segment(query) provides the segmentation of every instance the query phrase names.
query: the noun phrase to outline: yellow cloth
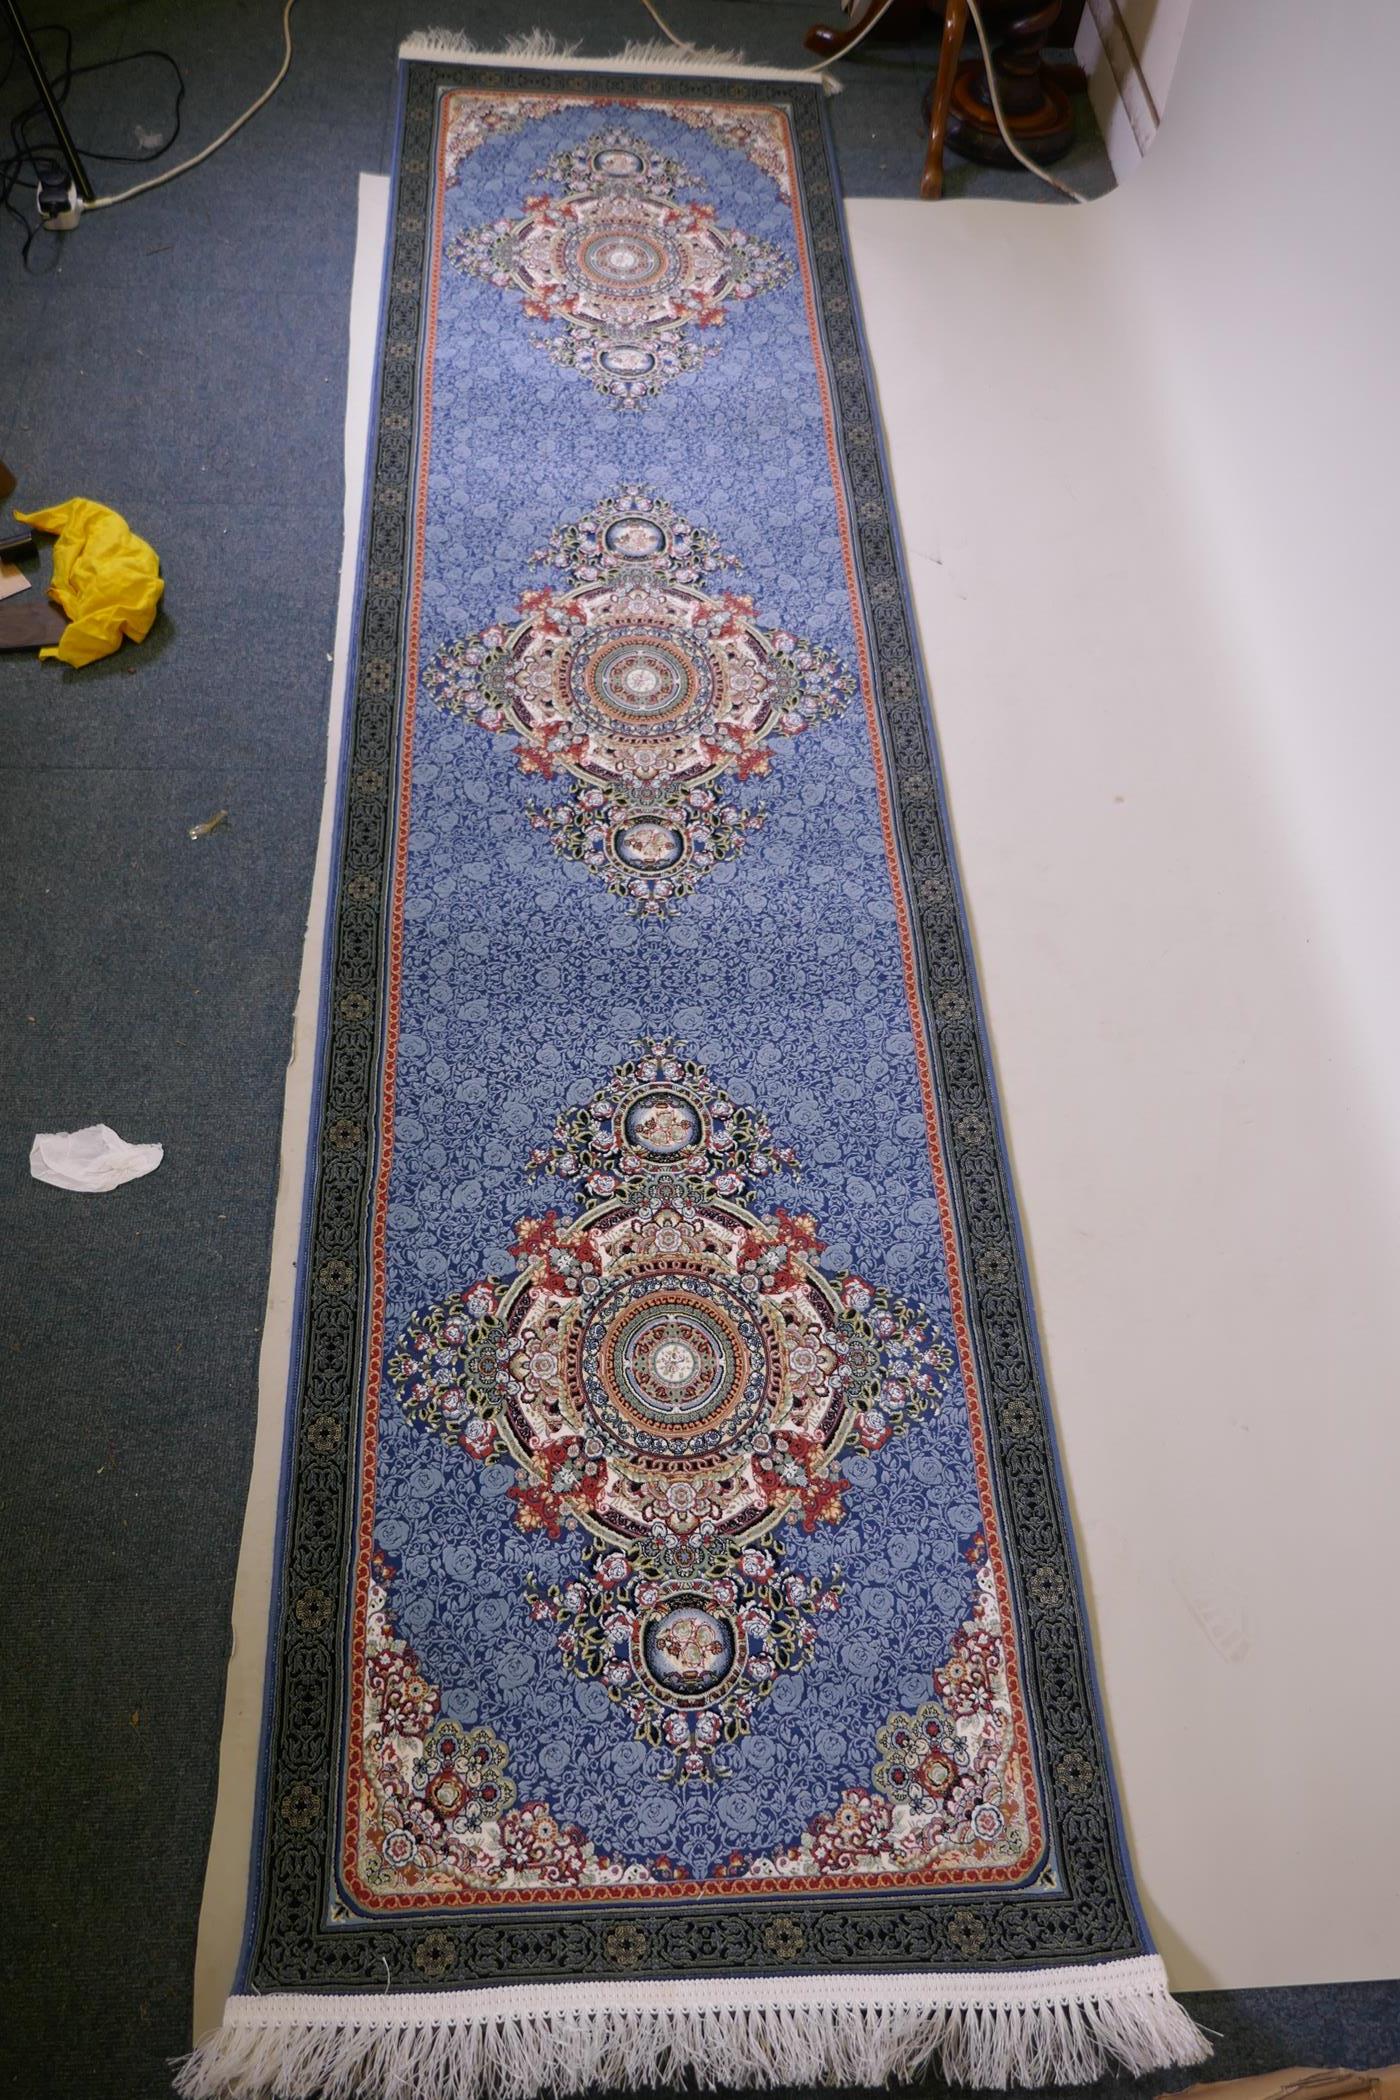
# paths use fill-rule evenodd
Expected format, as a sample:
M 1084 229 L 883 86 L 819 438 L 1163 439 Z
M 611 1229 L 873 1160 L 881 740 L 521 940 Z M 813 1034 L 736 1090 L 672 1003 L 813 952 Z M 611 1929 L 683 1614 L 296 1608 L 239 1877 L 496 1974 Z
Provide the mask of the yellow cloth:
M 49 594 L 68 616 L 70 624 L 56 645 L 40 649 L 40 656 L 80 667 L 117 650 L 124 635 L 137 642 L 146 638 L 164 590 L 155 549 L 132 532 L 120 514 L 90 499 L 74 498 L 63 504 L 30 513 L 14 512 L 20 521 L 57 535 Z

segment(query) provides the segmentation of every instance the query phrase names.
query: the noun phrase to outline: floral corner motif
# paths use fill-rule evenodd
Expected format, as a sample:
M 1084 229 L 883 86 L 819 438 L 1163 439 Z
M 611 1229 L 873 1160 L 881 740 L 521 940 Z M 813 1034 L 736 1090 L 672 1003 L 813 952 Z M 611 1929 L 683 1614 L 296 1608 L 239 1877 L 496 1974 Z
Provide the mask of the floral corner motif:
M 643 98 L 635 107 L 659 113 L 710 139 L 715 144 L 738 152 L 770 180 L 783 203 L 791 202 L 792 190 L 785 118 L 779 110 L 671 100 L 660 103 Z M 521 132 L 527 125 L 570 109 L 596 107 L 596 99 L 574 95 L 490 94 L 457 91 L 446 96 L 447 118 L 443 152 L 445 175 L 449 188 L 458 185 L 464 163 L 491 140 Z
M 401 1667 L 422 1683 L 419 1659 L 394 1628 L 391 1599 L 396 1566 L 380 1555 L 370 1590 L 357 1875 L 368 1894 L 447 1901 L 464 1893 L 666 1888 L 694 1882 L 689 1866 L 667 1855 L 626 1861 L 608 1854 L 544 1800 L 521 1801 L 509 1771 L 509 1748 L 486 1728 L 462 1729 L 440 1717 L 437 1691 L 412 1703 L 384 1699 L 383 1686 Z M 979 1575 L 972 1611 L 954 1639 L 950 1663 L 975 1648 L 980 1659 L 949 1703 L 946 1666 L 934 1674 L 935 1695 L 913 1714 L 894 1713 L 877 1732 L 869 1783 L 844 1787 L 835 1805 L 810 1817 L 796 1841 L 766 1851 L 730 1853 L 712 1872 L 716 1885 L 770 1887 L 844 1878 L 1000 1872 L 1022 1865 L 1030 1843 L 1027 1785 L 1014 1730 L 995 1586 L 988 1568 Z M 664 1713 L 650 1692 L 634 1692 L 667 1755 L 662 1780 L 723 1784 L 720 1749 L 744 1733 L 758 1697 L 743 1711 L 720 1702 L 697 1706 L 707 1725 L 682 1739 L 680 1708 Z M 589 1628 L 600 1666 L 576 1659 L 574 1672 L 608 1681 L 608 1655 L 637 1639 L 635 1619 L 664 1600 L 647 1598 L 645 1580 L 627 1592 L 616 1569 L 598 1570 L 593 1585 L 616 1600 L 609 1616 L 628 1618 L 627 1628 L 590 1618 L 581 1598 L 531 1599 L 534 1616 Z M 719 1667 L 707 1608 L 688 1625 L 673 1606 L 668 1623 L 681 1628 L 666 1657 L 704 1700 L 703 1680 Z M 774 1603 L 773 1622 L 748 1635 L 753 1655 L 805 1625 L 805 1611 L 838 1609 L 816 1588 Z M 795 1961 L 803 1951 L 802 1927 L 792 1919 L 774 1919 L 766 1946 L 778 1961 Z M 762 1549 L 749 1549 L 749 1582 L 755 1599 L 778 1581 L 777 1562 Z M 286 1812 L 298 1830 L 315 1824 L 315 1795 L 304 1787 Z M 626 1967 L 645 1954 L 629 1937 L 619 1937 L 609 1958 Z M 976 1913 L 959 1913 L 968 1920 L 962 1953 L 975 1955 Z M 446 1973 L 453 1944 L 444 1934 L 441 1965 L 424 1973 Z M 767 1611 L 754 1603 L 751 1621 Z

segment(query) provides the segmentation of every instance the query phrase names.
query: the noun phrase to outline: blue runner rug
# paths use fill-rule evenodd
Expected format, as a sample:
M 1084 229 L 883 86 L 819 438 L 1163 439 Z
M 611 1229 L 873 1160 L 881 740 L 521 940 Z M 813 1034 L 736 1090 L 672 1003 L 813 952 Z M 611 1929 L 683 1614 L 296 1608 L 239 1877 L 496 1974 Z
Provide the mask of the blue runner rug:
M 993 2086 L 1197 2061 L 1204 2051 L 1145 1936 L 1118 1819 L 928 714 L 854 301 L 820 89 L 776 80 L 421 62 L 406 65 L 322 1035 L 259 1811 L 243 1967 L 223 2024 L 181 2071 L 185 2094 L 519 2095 L 696 2075 L 708 2084 L 866 2082 L 927 2069 Z

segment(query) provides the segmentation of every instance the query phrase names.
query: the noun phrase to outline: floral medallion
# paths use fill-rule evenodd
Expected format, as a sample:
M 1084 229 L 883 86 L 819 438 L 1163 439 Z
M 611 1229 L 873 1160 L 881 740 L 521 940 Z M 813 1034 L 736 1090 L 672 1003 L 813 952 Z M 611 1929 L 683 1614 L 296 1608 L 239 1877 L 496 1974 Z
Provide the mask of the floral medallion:
M 725 325 L 729 309 L 783 284 L 792 275 L 792 262 L 767 242 L 719 224 L 713 206 L 678 199 L 679 188 L 699 186 L 683 166 L 625 129 L 610 129 L 551 157 L 537 173 L 563 193 L 526 197 L 521 215 L 460 233 L 447 246 L 452 263 L 503 291 L 520 293 L 527 317 L 561 323 L 559 332 L 540 341 L 557 365 L 577 372 L 618 409 L 638 409 L 682 373 L 696 370 L 719 346 L 701 339 Z
M 734 802 L 721 784 L 769 774 L 771 739 L 796 736 L 845 709 L 856 682 L 831 651 L 780 628 L 760 627 L 751 597 L 714 589 L 713 572 L 736 565 L 713 538 L 642 487 L 626 486 L 583 518 L 559 530 L 533 559 L 565 571 L 571 586 L 524 592 L 515 622 L 500 622 L 437 651 L 425 673 L 426 688 L 439 705 L 496 733 L 514 734 L 520 770 L 548 780 L 567 773 L 576 783 L 570 800 L 530 809 L 531 821 L 552 836 L 557 850 L 587 867 L 642 916 L 665 917 L 719 861 L 733 857 L 762 821 L 764 811 Z
M 475 93 L 458 93 L 447 98 L 443 162 L 448 183 L 453 186 L 459 181 L 463 163 L 489 141 L 521 131 L 530 123 L 538 122 L 574 105 L 572 98 L 550 95 L 519 96 L 506 99 Z
M 780 1529 L 841 1524 L 850 1487 L 839 1466 L 845 1450 L 872 1451 L 941 1407 L 954 1357 L 928 1316 L 858 1276 L 825 1274 L 815 1219 L 779 1208 L 760 1216 L 748 1200 L 759 1176 L 797 1165 L 766 1127 L 669 1043 L 646 1041 L 583 1110 L 568 1112 L 530 1166 L 574 1185 L 577 1209 L 520 1221 L 513 1282 L 483 1281 L 433 1307 L 409 1325 L 388 1369 L 408 1419 L 481 1460 L 505 1460 L 517 1476 L 509 1492 L 522 1531 L 582 1532 L 579 1577 L 527 1596 L 533 1617 L 554 1628 L 564 1666 L 599 1680 L 626 1710 L 641 1740 L 671 1752 L 670 1778 L 708 1780 L 778 1676 L 804 1666 L 824 1615 L 840 1609 L 839 1576 L 824 1584 L 784 1569 Z

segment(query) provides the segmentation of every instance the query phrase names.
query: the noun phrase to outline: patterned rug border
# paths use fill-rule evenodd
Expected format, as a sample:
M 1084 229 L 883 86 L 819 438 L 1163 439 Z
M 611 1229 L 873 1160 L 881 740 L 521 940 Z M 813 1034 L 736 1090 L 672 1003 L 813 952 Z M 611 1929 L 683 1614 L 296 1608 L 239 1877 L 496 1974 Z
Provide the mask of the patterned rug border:
M 1064 1887 L 1021 1900 L 961 1890 L 954 1901 L 849 1898 L 822 1905 L 821 1938 L 797 1966 L 802 1970 L 997 1972 L 1131 1960 L 1148 1948 L 1123 1844 L 1005 1154 L 962 901 L 950 855 L 942 783 L 858 319 L 821 91 L 725 76 L 722 97 L 786 106 L 801 153 L 805 214 L 841 428 L 843 472 L 860 559 L 862 599 L 881 694 L 882 734 L 920 956 L 921 993 L 944 1117 L 975 1346 L 1010 1545 L 1030 1707 L 1045 1760 Z M 292 1362 L 300 1402 L 289 1435 L 285 1517 L 277 1572 L 249 1939 L 241 1990 L 386 1990 L 407 1994 L 440 1975 L 444 1988 L 524 1975 L 590 1974 L 603 1966 L 602 1919 L 571 1918 L 557 1933 L 542 1920 L 487 1918 L 322 1924 L 320 1891 L 335 1884 L 329 1795 L 308 1778 L 331 1745 L 333 1628 L 309 1631 L 296 1606 L 311 1588 L 336 1588 L 353 1467 L 304 1432 L 330 1417 L 347 1426 L 357 1385 L 356 1257 L 374 1163 L 368 1149 L 322 1158 L 319 1129 L 370 1102 L 378 1072 L 373 1019 L 345 1020 L 345 1002 L 380 991 L 384 860 L 389 842 L 415 439 L 421 287 L 427 255 L 426 160 L 411 149 L 431 131 L 438 91 L 468 73 L 461 64 L 406 63 L 360 577 L 362 599 L 328 941 L 332 958 L 312 1140 L 315 1165 Z M 772 1971 L 756 1935 L 771 1903 L 691 1903 L 657 1935 L 659 1977 Z M 606 94 L 607 74 L 517 66 L 469 69 L 475 85 Z M 619 98 L 714 99 L 704 74 L 618 75 Z M 299 1813 L 285 1814 L 289 1779 Z

